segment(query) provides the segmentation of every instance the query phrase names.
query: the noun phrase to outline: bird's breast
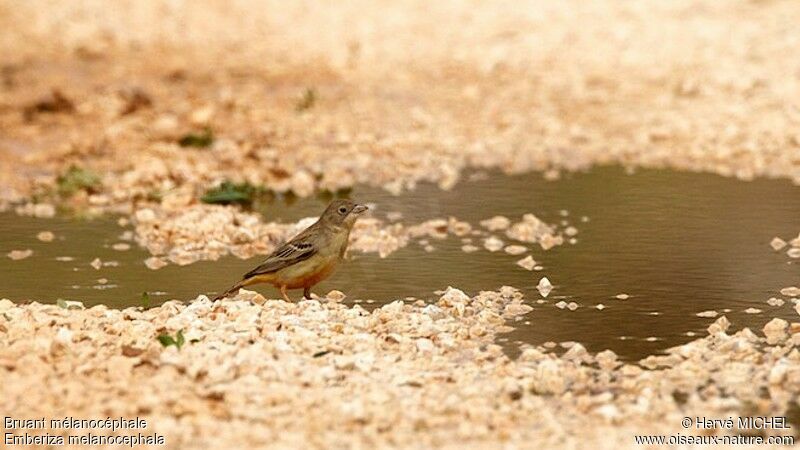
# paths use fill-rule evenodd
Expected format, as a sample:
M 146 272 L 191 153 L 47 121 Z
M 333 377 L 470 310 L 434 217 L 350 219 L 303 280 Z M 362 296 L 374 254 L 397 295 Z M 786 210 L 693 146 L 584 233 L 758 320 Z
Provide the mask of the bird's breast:
M 334 271 L 338 262 L 338 257 L 323 257 L 315 254 L 315 256 L 290 267 L 283 269 L 277 273 L 276 280 L 277 284 L 285 285 L 291 289 L 311 286 L 321 281 L 331 275 Z

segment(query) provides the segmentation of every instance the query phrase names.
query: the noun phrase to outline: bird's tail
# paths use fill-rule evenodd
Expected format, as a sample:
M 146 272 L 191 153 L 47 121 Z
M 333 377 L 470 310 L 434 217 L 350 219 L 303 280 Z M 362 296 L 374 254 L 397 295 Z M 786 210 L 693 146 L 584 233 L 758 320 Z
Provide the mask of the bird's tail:
M 214 301 L 220 300 L 234 295 L 243 287 L 247 285 L 247 280 L 243 280 L 233 285 L 231 288 L 230 288 L 224 292 L 216 296 L 213 300 Z

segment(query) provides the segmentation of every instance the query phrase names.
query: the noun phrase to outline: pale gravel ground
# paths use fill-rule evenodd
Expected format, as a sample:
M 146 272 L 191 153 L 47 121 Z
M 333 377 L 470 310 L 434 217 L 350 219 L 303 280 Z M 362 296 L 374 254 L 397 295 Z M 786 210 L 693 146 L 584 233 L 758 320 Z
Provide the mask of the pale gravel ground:
M 136 308 L 117 310 L 99 306 L 86 310 L 36 304 L 20 305 L 0 300 L 0 377 L 0 393 L 5 411 L 12 411 L 16 417 L 66 417 L 145 416 L 150 424 L 147 433 L 165 434 L 169 448 L 498 448 L 636 448 L 633 434 L 718 434 L 724 431 L 685 430 L 679 424 L 684 416 L 718 418 L 782 414 L 800 393 L 800 323 L 772 322 L 765 328 L 766 339 L 746 329 L 728 336 L 726 319 L 720 317 L 709 329 L 709 336 L 644 360 L 641 365 L 620 363 L 609 350 L 592 356 L 577 343 L 562 358 L 531 347 L 511 361 L 492 340 L 507 328 L 503 321 L 531 311 L 522 295 L 511 287 L 495 292 L 483 292 L 473 298 L 449 288 L 435 304 L 393 302 L 371 312 L 325 299 L 290 304 L 246 290 L 235 299 L 212 303 L 202 295 L 187 306 L 172 301 L 144 312 Z M 160 333 L 174 334 L 182 328 L 187 342 L 181 350 L 162 348 L 155 338 Z
M 186 265 L 202 260 L 215 260 L 230 254 L 243 259 L 259 254 L 269 254 L 280 244 L 288 240 L 315 222 L 318 217 L 308 217 L 291 224 L 264 223 L 258 214 L 244 212 L 232 206 L 208 205 L 187 205 L 181 209 L 159 208 L 144 208 L 137 211 L 133 218 L 136 241 L 153 255 L 148 259 L 150 268 L 162 267 L 168 263 Z M 493 252 L 503 247 L 503 241 L 485 230 L 453 217 L 428 220 L 417 224 L 390 223 L 367 215 L 358 220 L 351 231 L 348 252 L 376 253 L 379 257 L 384 258 L 415 240 L 420 242 L 424 239 L 444 239 L 449 236 L 482 238 L 486 236 L 483 246 Z M 543 251 L 564 243 L 563 232 L 555 225 L 548 225 L 529 212 L 519 220 L 509 224 L 504 232 L 507 237 L 526 244 L 537 244 Z M 517 246 L 516 250 L 519 254 L 528 252 L 527 247 Z M 492 247 L 492 243 L 501 247 Z

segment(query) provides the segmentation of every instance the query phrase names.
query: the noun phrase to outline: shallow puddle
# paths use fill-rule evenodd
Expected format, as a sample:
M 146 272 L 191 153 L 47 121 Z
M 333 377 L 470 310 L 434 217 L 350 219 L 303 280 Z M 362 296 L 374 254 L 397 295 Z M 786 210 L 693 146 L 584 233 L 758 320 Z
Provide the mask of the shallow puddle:
M 473 175 L 448 193 L 426 184 L 397 198 L 380 189 L 355 188 L 350 197 L 377 205 L 373 213 L 384 219 L 389 212 L 400 212 L 407 224 L 451 215 L 477 226 L 479 221 L 500 214 L 516 221 L 529 211 L 549 223 L 567 222 L 578 229 L 577 242 L 542 251 L 537 244 L 530 253 L 544 270 L 528 272 L 514 263 L 522 257 L 484 250 L 478 238 L 479 252 L 464 254 L 460 238 L 429 239 L 435 250 L 427 253 L 417 241 L 385 258 L 357 253 L 337 274 L 314 289 L 319 294 L 338 288 L 351 298 L 372 299 L 366 307 L 408 296 L 435 300 L 434 292 L 452 285 L 470 294 L 509 285 L 523 290 L 534 311 L 515 324 L 517 330 L 500 338 L 512 352 L 519 342 L 533 343 L 579 341 L 593 351 L 609 348 L 626 358 L 638 358 L 693 339 L 688 333 L 702 334 L 713 319 L 695 314 L 712 309 L 726 315 L 737 329 L 746 326 L 760 329 L 772 316 L 798 320 L 791 301 L 779 294 L 780 288 L 800 284 L 800 262 L 770 248 L 769 243 L 774 236 L 789 238 L 797 235 L 800 215 L 800 189 L 783 180 L 738 181 L 710 175 L 648 170 L 629 175 L 615 166 L 567 176 L 557 181 L 545 181 L 538 173 L 515 176 Z M 148 270 L 142 262 L 149 255 L 134 245 L 127 252 L 112 249 L 124 230 L 111 218 L 84 220 L 27 218 L 8 213 L 0 215 L 0 255 L 12 250 L 33 249 L 33 256 L 16 261 L 0 257 L 0 295 L 17 301 L 71 299 L 117 306 L 140 305 L 143 290 L 149 292 L 152 304 L 173 298 L 184 300 L 225 288 L 262 259 L 240 260 L 233 257 L 181 267 L 171 265 L 157 271 Z M 267 204 L 258 209 L 271 220 L 292 221 L 319 213 L 328 199 L 316 198 Z M 535 285 L 546 275 L 556 287 L 543 303 Z M 56 235 L 54 242 L 42 243 L 35 236 L 46 229 Z M 575 312 L 554 306 L 562 300 L 580 305 Z M 766 302 L 771 296 L 787 300 L 782 307 L 769 306 Z M 278 295 L 270 286 L 256 288 L 272 298 Z M 95 270 L 90 264 L 96 257 L 107 264 Z M 496 235 L 507 243 L 515 243 L 499 231 Z M 759 314 L 745 314 L 747 308 L 761 309 Z M 631 296 L 624 301 L 614 297 L 623 293 Z

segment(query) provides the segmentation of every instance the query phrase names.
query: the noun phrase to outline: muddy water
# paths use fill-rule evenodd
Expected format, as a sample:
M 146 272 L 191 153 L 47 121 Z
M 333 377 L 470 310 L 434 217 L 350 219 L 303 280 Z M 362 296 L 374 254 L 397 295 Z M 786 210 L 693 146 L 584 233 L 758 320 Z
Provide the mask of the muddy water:
M 356 200 L 375 203 L 374 214 L 381 218 L 391 211 L 403 213 L 403 222 L 410 223 L 451 215 L 474 224 L 499 213 L 515 220 L 528 211 L 551 223 L 568 222 L 578 228 L 577 243 L 548 250 L 534 249 L 531 254 L 545 269 L 528 273 L 513 263 L 522 257 L 490 252 L 462 253 L 460 239 L 432 240 L 435 250 L 429 254 L 416 242 L 384 259 L 358 253 L 337 274 L 317 287 L 316 293 L 340 288 L 351 298 L 369 299 L 373 306 L 407 296 L 434 299 L 434 291 L 453 285 L 469 293 L 509 285 L 522 289 L 534 308 L 503 340 L 511 350 L 520 342 L 533 343 L 579 341 L 595 352 L 608 347 L 627 358 L 638 358 L 691 339 L 691 332 L 701 333 L 713 319 L 695 316 L 700 311 L 715 310 L 726 314 L 736 327 L 760 327 L 773 317 L 798 320 L 790 301 L 778 308 L 765 302 L 785 286 L 800 285 L 800 262 L 773 251 L 768 245 L 773 236 L 792 237 L 800 230 L 800 189 L 783 180 L 743 182 L 714 176 L 666 171 L 642 171 L 628 176 L 619 168 L 597 168 L 588 173 L 572 174 L 552 183 L 535 174 L 505 177 L 475 174 L 447 193 L 427 184 L 397 198 L 372 188 L 357 188 L 348 194 Z M 119 252 L 111 248 L 124 230 L 112 219 L 31 219 L 3 213 L 0 217 L 0 253 L 29 247 L 35 254 L 21 261 L 0 258 L 0 296 L 18 300 L 54 301 L 59 297 L 117 306 L 140 305 L 142 292 L 148 290 L 153 304 L 170 298 L 185 299 L 224 288 L 259 261 L 260 257 L 244 261 L 233 258 L 150 271 L 141 263 L 148 255 L 139 248 Z M 318 213 L 327 201 L 326 197 L 291 201 L 275 201 L 258 209 L 271 220 L 292 221 Z M 547 276 L 556 287 L 543 304 L 535 286 L 541 276 Z M 41 230 L 53 231 L 57 237 L 53 243 L 40 243 L 35 236 Z M 562 300 L 580 305 L 576 312 L 554 306 Z M 95 258 L 114 263 L 96 270 L 88 264 Z M 748 314 L 743 311 L 751 307 L 763 310 L 761 314 Z M 278 295 L 271 287 L 262 287 L 265 295 Z M 614 298 L 621 292 L 631 296 L 626 301 Z

